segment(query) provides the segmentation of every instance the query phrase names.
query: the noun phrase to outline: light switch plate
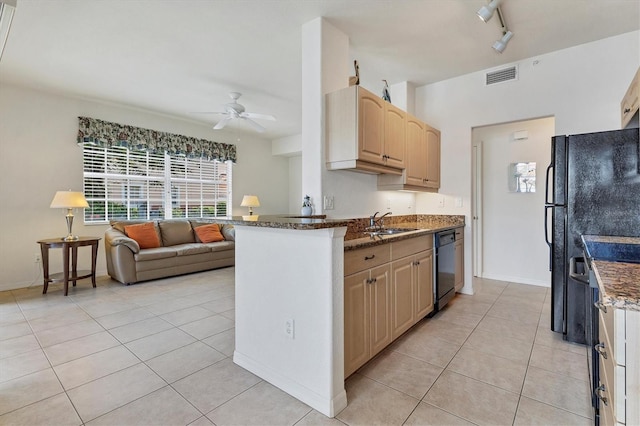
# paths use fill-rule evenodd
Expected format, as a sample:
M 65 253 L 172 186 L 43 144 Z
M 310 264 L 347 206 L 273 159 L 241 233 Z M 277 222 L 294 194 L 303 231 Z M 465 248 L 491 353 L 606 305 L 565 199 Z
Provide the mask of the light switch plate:
M 323 199 L 323 209 L 326 210 L 330 210 L 334 209 L 334 197 L 332 196 L 324 196 Z

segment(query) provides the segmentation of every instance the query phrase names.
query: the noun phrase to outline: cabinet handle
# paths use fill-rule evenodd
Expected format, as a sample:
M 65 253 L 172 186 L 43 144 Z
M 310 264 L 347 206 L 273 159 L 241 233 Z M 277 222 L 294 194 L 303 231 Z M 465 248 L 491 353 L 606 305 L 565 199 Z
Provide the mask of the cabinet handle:
M 603 313 L 607 313 L 607 309 L 605 305 L 600 301 L 598 301 L 594 303 L 594 306 L 598 309 L 602 311 Z
M 596 388 L 596 394 L 598 398 L 599 399 L 603 402 L 605 406 L 608 406 L 608 399 L 600 394 L 600 392 L 602 392 L 606 391 L 605 385 L 602 384 Z
M 605 349 L 605 345 L 602 341 L 594 346 L 594 350 L 601 356 L 605 359 L 607 359 L 607 354 Z
M 626 114 L 630 112 L 631 111 L 630 108 L 625 108 L 624 110 L 624 114 Z
M 373 284 L 377 282 L 377 279 L 375 278 L 370 278 L 372 279 L 367 279 L 366 282 L 368 284 Z
M 367 260 L 371 260 L 375 258 L 375 254 L 374 254 L 370 256 L 365 256 L 364 260 L 366 261 Z
M 416 266 L 420 265 L 420 261 L 415 261 L 414 264 Z

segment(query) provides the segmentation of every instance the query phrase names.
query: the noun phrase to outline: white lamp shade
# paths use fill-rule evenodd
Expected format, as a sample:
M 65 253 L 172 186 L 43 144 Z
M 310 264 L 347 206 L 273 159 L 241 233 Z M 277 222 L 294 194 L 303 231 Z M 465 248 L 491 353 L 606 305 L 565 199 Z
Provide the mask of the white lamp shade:
M 242 207 L 259 207 L 260 203 L 258 197 L 254 195 L 244 195 L 241 204 Z
M 88 208 L 89 205 L 84 196 L 83 192 L 65 191 L 57 191 L 51 203 L 50 208 Z

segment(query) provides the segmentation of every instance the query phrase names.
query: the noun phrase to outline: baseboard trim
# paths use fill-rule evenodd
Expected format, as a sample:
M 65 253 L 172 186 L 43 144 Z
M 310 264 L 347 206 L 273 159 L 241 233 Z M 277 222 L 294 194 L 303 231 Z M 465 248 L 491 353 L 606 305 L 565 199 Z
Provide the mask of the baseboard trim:
M 275 386 L 306 404 L 325 415 L 329 417 L 333 417 L 347 406 L 347 397 L 344 389 L 332 399 L 328 399 L 323 397 L 317 393 L 295 381 L 275 371 L 247 356 L 234 350 L 233 362 Z
M 522 277 L 506 276 L 497 274 L 498 275 L 490 274 L 485 274 L 480 278 L 490 279 L 500 281 L 504 281 L 513 283 L 531 285 L 543 287 L 550 287 L 550 281 L 544 281 L 526 278 Z

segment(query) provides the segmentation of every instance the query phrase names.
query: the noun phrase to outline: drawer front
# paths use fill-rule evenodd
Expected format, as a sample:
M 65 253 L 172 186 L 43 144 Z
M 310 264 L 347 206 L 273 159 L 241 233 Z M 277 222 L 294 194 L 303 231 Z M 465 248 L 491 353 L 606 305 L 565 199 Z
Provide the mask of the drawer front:
M 433 234 L 421 236 L 391 243 L 391 247 L 392 259 L 395 260 L 426 250 L 433 248 Z
M 607 350 L 607 355 L 606 359 L 603 355 L 599 355 L 600 378 L 599 376 L 600 390 L 596 391 L 600 398 L 600 408 L 601 410 L 605 409 L 614 410 L 615 405 L 614 396 L 615 398 L 614 365 L 614 361 Z
M 463 228 L 457 228 L 455 231 L 455 236 L 456 240 L 460 240 L 463 239 L 464 235 Z
M 354 250 L 345 252 L 344 274 L 345 276 L 390 262 L 390 244 L 384 244 L 366 248 Z
M 598 308 L 599 314 L 599 335 L 600 341 L 605 343 L 608 341 L 606 352 L 610 352 L 613 356 L 614 342 L 615 344 L 614 323 L 614 311 L 613 307 L 609 306 L 602 306 Z

